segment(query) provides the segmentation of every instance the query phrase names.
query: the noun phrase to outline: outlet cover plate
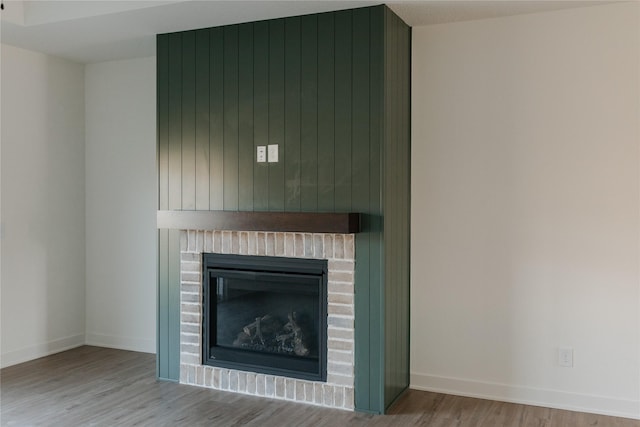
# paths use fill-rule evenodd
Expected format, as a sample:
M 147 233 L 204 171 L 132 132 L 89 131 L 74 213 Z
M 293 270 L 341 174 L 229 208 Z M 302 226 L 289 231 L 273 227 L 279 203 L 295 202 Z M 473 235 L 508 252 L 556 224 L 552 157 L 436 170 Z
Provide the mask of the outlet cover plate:
M 559 348 L 558 355 L 558 362 L 559 366 L 564 367 L 573 367 L 573 348 L 563 347 Z
M 262 163 L 262 162 L 266 162 L 267 156 L 266 150 L 266 146 L 257 146 L 257 162 Z
M 278 144 L 272 144 L 268 145 L 268 162 L 271 163 L 276 163 L 279 161 L 278 158 Z

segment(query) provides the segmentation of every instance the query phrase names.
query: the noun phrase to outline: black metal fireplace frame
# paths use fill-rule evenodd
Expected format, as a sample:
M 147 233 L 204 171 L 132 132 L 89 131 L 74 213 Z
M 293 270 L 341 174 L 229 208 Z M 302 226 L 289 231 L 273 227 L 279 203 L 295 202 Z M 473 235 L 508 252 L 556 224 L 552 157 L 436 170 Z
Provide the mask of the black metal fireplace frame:
M 327 283 L 328 269 L 326 260 L 314 259 L 208 253 L 202 253 L 203 275 L 202 357 L 202 363 L 206 365 L 316 381 L 326 381 L 327 371 Z M 216 299 L 216 293 L 211 291 L 211 282 L 215 283 L 215 277 L 232 278 L 250 278 L 256 281 L 263 279 L 272 280 L 275 274 L 293 285 L 298 278 L 308 283 L 313 282 L 318 294 L 319 331 L 317 340 L 318 356 L 317 360 L 277 354 L 259 353 L 238 349 L 230 349 L 213 345 L 211 332 L 216 330 L 217 314 L 212 312 L 216 306 L 211 299 Z

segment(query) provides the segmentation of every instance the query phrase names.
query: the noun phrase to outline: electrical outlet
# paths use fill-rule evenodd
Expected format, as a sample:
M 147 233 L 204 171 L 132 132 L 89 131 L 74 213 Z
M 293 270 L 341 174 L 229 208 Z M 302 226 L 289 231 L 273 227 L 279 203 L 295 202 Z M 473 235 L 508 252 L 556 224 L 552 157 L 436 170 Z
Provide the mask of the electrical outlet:
M 257 162 L 263 163 L 261 162 L 266 162 L 267 159 L 266 146 L 257 146 Z
M 573 349 L 571 348 L 559 348 L 558 355 L 558 362 L 559 366 L 564 367 L 573 367 Z

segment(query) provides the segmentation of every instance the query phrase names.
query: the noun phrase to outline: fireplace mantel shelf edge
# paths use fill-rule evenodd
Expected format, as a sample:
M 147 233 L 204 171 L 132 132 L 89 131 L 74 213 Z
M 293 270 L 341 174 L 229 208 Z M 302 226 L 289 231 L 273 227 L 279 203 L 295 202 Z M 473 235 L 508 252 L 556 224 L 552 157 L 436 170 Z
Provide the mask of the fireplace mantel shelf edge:
M 184 211 L 158 210 L 157 215 L 157 229 L 164 229 L 217 230 L 244 231 L 290 232 L 351 234 L 360 232 L 360 213 L 320 213 L 298 212 L 258 212 L 236 211 Z

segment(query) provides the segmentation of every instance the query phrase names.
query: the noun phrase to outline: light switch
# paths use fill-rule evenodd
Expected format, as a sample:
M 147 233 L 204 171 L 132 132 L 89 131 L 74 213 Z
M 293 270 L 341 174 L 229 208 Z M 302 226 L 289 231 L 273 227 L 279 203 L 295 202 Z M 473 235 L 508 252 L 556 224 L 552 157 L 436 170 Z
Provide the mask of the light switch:
M 266 150 L 266 146 L 257 146 L 257 162 L 266 162 L 267 155 Z
M 278 144 L 272 144 L 268 145 L 268 162 L 273 163 L 278 162 Z

